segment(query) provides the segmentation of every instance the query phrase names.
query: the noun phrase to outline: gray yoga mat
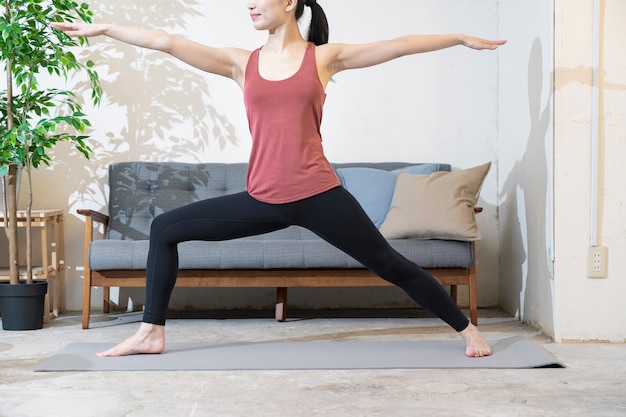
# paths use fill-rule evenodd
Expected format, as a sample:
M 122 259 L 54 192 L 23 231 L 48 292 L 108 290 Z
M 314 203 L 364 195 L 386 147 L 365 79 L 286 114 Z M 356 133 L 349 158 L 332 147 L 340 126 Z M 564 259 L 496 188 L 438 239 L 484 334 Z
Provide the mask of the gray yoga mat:
M 94 353 L 110 348 L 113 344 L 101 343 L 71 343 L 37 367 L 36 372 L 89 371 L 185 371 L 212 370 L 216 371 L 233 370 L 313 370 L 455 368 L 521 368 L 564 367 L 542 348 L 524 337 L 513 337 L 491 343 L 493 352 L 492 356 L 480 358 L 469 358 L 464 355 L 464 345 L 462 341 L 403 341 L 381 342 L 370 341 L 310 342 L 209 343 L 172 343 L 167 345 L 164 353 L 157 355 L 138 355 L 114 358 L 99 358 Z

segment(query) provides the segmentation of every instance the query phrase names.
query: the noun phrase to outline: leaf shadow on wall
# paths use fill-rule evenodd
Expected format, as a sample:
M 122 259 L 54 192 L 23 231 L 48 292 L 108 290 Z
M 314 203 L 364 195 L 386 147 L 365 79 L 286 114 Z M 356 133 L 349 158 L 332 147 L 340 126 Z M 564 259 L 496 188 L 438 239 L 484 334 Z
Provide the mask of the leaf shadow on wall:
M 93 164 L 85 164 L 83 173 L 72 175 L 73 180 L 78 180 L 74 201 L 70 201 L 70 205 L 80 203 L 86 199 L 101 203 L 106 199 L 94 187 L 93 182 L 106 179 L 106 169 L 111 163 L 136 159 L 147 161 L 201 160 L 210 148 L 216 145 L 222 150 L 229 145 L 238 146 L 240 142 L 235 128 L 226 116 L 220 113 L 213 103 L 209 80 L 216 75 L 202 73 L 164 53 L 132 46 L 106 38 L 95 38 L 90 40 L 91 46 L 80 51 L 79 59 L 83 62 L 90 60 L 95 63 L 94 68 L 100 76 L 103 93 L 101 108 L 107 108 L 107 112 L 123 115 L 106 126 L 97 126 L 89 142 L 94 151 L 92 156 Z M 136 27 L 158 29 L 162 28 L 170 33 L 184 33 L 187 27 L 186 21 L 203 18 L 200 3 L 194 0 L 174 0 L 166 3 L 130 2 L 118 1 L 97 3 L 91 6 L 98 22 L 127 22 Z M 76 83 L 76 91 L 79 96 L 89 94 L 89 85 L 85 80 Z

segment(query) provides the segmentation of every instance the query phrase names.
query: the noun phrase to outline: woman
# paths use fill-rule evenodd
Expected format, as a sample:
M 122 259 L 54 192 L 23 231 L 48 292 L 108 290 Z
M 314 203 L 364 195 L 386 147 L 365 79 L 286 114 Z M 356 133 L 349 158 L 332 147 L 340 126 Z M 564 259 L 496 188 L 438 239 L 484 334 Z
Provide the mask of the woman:
M 461 45 L 476 49 L 495 49 L 506 41 L 490 41 L 463 35 L 404 36 L 396 39 L 358 45 L 328 44 L 328 26 L 324 12 L 315 0 L 249 0 L 248 9 L 255 29 L 269 31 L 265 46 L 254 51 L 232 48 L 213 48 L 159 31 L 136 29 L 107 24 L 58 23 L 51 26 L 72 36 L 90 37 L 104 35 L 132 45 L 166 52 L 196 68 L 233 79 L 242 88 L 253 142 L 248 169 L 246 192 L 198 202 L 165 213 L 155 219 L 151 227 L 147 271 L 146 300 L 143 321 L 135 335 L 98 356 L 117 356 L 144 353 L 162 353 L 165 345 L 165 318 L 178 267 L 177 243 L 190 240 L 222 240 L 264 233 L 295 225 L 306 227 L 353 257 L 383 278 L 399 286 L 416 302 L 442 319 L 458 332 L 466 343 L 466 355 L 475 357 L 491 355 L 491 348 L 485 339 L 463 314 L 434 278 L 391 248 L 352 196 L 343 188 L 323 153 L 320 132 L 325 88 L 331 78 L 340 71 L 377 65 L 399 57 Z M 302 16 L 304 7 L 311 7 L 312 17 L 308 41 L 302 37 L 297 21 Z

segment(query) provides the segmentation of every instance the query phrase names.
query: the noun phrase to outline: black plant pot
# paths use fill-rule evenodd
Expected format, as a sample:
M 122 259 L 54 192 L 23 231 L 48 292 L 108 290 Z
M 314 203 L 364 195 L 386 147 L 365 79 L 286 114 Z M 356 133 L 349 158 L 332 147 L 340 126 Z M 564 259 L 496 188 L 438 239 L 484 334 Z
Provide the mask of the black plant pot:
M 32 284 L 21 283 L 18 285 L 11 285 L 6 282 L 0 283 L 0 312 L 3 330 L 34 330 L 43 328 L 45 296 L 48 285 L 47 281 L 37 281 Z

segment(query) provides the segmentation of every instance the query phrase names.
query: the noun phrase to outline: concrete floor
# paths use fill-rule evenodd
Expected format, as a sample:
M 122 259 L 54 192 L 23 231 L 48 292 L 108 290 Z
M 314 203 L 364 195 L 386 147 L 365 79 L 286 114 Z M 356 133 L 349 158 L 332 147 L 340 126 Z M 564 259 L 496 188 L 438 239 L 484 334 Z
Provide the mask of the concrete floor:
M 535 330 L 495 310 L 480 310 L 480 327 L 490 341 L 520 334 L 530 338 L 553 354 L 567 369 L 493 370 L 368 370 L 330 371 L 148 372 L 100 372 L 34 373 L 33 368 L 71 341 L 116 342 L 135 332 L 138 314 L 126 314 L 115 319 L 95 316 L 91 330 L 81 330 L 78 314 L 65 314 L 40 330 L 27 332 L 0 331 L 0 417 L 79 416 L 175 417 L 180 416 L 256 417 L 341 416 L 569 416 L 626 416 L 626 344 L 555 344 Z M 438 320 L 430 318 L 380 318 L 380 314 L 361 317 L 293 319 L 285 323 L 276 323 L 269 312 L 265 318 L 238 318 L 227 315 L 218 319 L 177 319 L 168 321 L 167 336 L 170 342 L 204 341 L 225 342 L 276 340 L 384 340 L 454 339 L 458 337 Z

